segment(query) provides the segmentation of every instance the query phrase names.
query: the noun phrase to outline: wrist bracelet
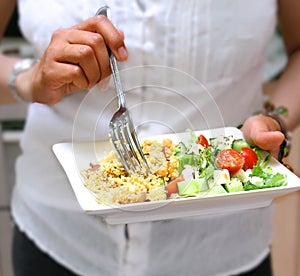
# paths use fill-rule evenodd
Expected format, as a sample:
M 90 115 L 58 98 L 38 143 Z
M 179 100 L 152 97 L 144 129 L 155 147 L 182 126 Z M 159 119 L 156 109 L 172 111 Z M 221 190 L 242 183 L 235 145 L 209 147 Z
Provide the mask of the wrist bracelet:
M 262 113 L 261 111 L 261 114 L 272 118 L 273 119 L 278 123 L 280 127 L 280 131 L 284 134 L 285 139 L 284 140 L 280 146 L 278 157 L 278 160 L 281 162 L 283 158 L 288 156 L 290 150 L 291 142 L 291 135 L 286 126 L 285 123 L 281 117 L 283 114 L 283 116 L 287 114 L 288 110 L 284 107 L 279 107 L 275 108 L 275 107 L 272 103 L 268 102 L 266 102 L 264 106 L 264 109 Z
M 10 73 L 9 78 L 8 85 L 10 89 L 11 93 L 18 101 L 23 102 L 28 102 L 27 100 L 22 97 L 16 87 L 16 79 L 20 73 L 25 71 L 31 68 L 38 60 L 29 58 L 28 59 L 24 59 L 16 63 Z

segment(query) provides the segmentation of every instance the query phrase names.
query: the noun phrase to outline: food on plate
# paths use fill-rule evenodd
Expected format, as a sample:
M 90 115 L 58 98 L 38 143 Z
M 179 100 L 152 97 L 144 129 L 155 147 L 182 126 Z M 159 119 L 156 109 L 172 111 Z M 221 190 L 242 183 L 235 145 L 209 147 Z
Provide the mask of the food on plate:
M 91 164 L 89 168 L 83 170 L 84 185 L 94 194 L 98 203 L 111 204 L 123 204 L 163 200 L 174 198 L 208 196 L 219 194 L 225 194 L 237 192 L 243 192 L 256 189 L 270 188 L 287 185 L 287 180 L 285 175 L 275 172 L 269 164 L 271 155 L 261 149 L 252 147 L 242 139 L 236 139 L 232 136 L 213 138 L 209 139 L 202 134 L 197 135 L 194 131 L 190 131 L 191 140 L 187 143 L 176 143 L 169 139 L 165 139 L 161 141 L 153 140 L 145 140 L 141 145 L 142 150 L 149 165 L 151 173 L 147 175 L 140 173 L 129 175 L 122 165 L 114 151 L 109 152 L 104 158 Z
M 234 173 L 242 169 L 245 163 L 245 159 L 243 155 L 241 153 L 234 149 L 228 148 L 230 149 L 224 149 L 219 152 L 216 157 L 217 163 L 221 169 L 227 169 L 230 173 Z
M 177 158 L 174 154 L 174 144 L 170 139 L 166 139 L 161 142 L 145 140 L 141 146 L 141 147 L 152 173 L 147 175 L 143 174 L 137 174 L 129 175 L 121 163 L 114 151 L 109 152 L 103 159 L 91 164 L 90 168 L 86 169 L 82 171 L 85 186 L 95 195 L 98 202 L 107 204 L 118 203 L 122 204 L 149 201 L 155 201 L 167 199 L 165 184 L 178 176 L 177 163 Z

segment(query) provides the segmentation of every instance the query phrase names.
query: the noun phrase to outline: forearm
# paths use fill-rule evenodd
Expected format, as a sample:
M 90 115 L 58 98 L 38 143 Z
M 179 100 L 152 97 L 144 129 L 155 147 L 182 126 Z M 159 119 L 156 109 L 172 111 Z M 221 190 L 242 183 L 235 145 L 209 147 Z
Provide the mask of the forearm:
M 13 12 L 16 5 L 16 0 L 0 0 L 0 38 L 2 38 L 8 23 L 11 16 Z
M 11 103 L 18 101 L 11 95 L 10 90 L 8 86 L 9 75 L 14 65 L 19 59 L 14 57 L 9 57 L 4 55 L 0 53 L 0 65 L 1 63 L 0 70 L 0 104 Z M 16 0 L 0 0 L 0 42 L 2 38 L 10 18 L 13 12 L 16 5 Z
M 276 107 L 283 106 L 287 108 L 288 112 L 286 116 L 282 116 L 283 121 L 284 120 L 288 130 L 293 130 L 300 122 L 300 110 L 299 106 L 300 100 L 300 50 L 297 50 L 291 55 L 287 66 L 274 89 L 273 93 L 271 93 L 270 100 Z
M 288 136 L 287 130 L 289 131 L 294 129 L 300 122 L 300 110 L 299 106 L 300 92 L 300 50 L 292 52 L 294 53 L 290 55 L 288 64 L 280 78 L 273 87 L 274 89 L 269 93 L 270 97 L 270 102 L 276 107 L 286 107 L 288 112 L 283 116 L 275 116 L 272 112 L 272 115 L 263 116 L 259 115 L 251 117 L 245 121 L 242 129 L 247 140 L 250 144 L 258 146 L 266 150 L 271 151 L 274 156 L 280 158 L 286 151 L 283 147 L 279 152 L 279 147 Z M 280 157 L 278 154 L 280 152 Z
M 10 90 L 8 84 L 9 79 L 9 75 L 15 63 L 19 60 L 21 59 L 13 57 L 8 57 L 2 54 L 0 54 L 0 65 L 1 63 L 0 70 L 0 94 L 1 92 L 0 100 L 0 104 L 4 104 L 13 103 L 17 102 L 17 100 L 10 92 Z
M 37 62 L 33 60 L 32 61 L 25 60 L 25 65 L 22 69 L 15 72 L 15 78 L 11 79 L 12 83 L 13 83 L 14 89 L 8 86 L 10 75 L 12 72 L 14 66 L 17 62 L 21 60 L 20 58 L 4 56 L 5 55 L 0 55 L 0 61 L 3 65 L 0 70 L 0 80 L 1 98 L 0 103 L 4 104 L 13 103 L 20 101 L 32 102 L 33 99 L 32 94 L 32 85 L 34 77 L 33 78 L 36 64 L 37 66 Z

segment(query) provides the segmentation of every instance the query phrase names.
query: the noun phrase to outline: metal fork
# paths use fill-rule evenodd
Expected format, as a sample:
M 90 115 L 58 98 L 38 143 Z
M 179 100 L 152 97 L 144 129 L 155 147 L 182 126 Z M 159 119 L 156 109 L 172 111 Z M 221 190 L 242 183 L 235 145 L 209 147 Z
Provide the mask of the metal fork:
M 139 172 L 146 174 L 149 172 L 149 167 L 146 160 L 139 143 L 135 129 L 129 112 L 125 104 L 125 98 L 121 82 L 118 68 L 116 58 L 110 50 L 110 65 L 112 72 L 114 82 L 118 99 L 118 109 L 111 119 L 109 126 L 109 132 L 112 142 L 117 153 L 122 163 L 126 170 L 129 174 Z M 97 15 L 101 14 L 104 15 L 110 19 L 110 9 L 107 5 L 99 9 L 96 14 Z

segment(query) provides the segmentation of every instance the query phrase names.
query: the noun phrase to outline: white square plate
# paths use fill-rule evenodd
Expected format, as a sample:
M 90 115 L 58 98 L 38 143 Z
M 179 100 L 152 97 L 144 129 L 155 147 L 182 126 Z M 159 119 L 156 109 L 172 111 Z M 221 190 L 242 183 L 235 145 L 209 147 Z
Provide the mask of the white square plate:
M 179 218 L 200 215 L 204 215 L 227 212 L 246 209 L 258 208 L 270 205 L 274 198 L 300 189 L 300 183 L 299 178 L 276 160 L 272 159 L 270 163 L 275 172 L 279 172 L 287 175 L 288 185 L 274 188 L 270 188 L 217 195 L 206 197 L 197 197 L 170 199 L 162 201 L 137 203 L 131 204 L 110 206 L 97 203 L 94 196 L 83 184 L 83 179 L 80 173 L 81 170 L 88 168 L 90 163 L 100 159 L 110 151 L 112 147 L 109 141 L 94 141 L 92 142 L 73 142 L 61 143 L 53 145 L 53 150 L 57 158 L 64 170 L 74 191 L 76 197 L 81 207 L 86 213 L 101 216 L 110 224 L 115 224 L 140 222 Z M 195 132 L 198 134 L 202 133 L 208 138 L 218 137 L 219 135 L 232 136 L 237 139 L 243 137 L 241 131 L 233 127 L 222 128 Z M 148 137 L 152 140 L 156 139 L 161 140 L 165 138 L 170 138 L 174 141 L 186 141 L 190 138 L 190 134 L 186 133 L 180 133 L 178 134 L 170 134 Z

